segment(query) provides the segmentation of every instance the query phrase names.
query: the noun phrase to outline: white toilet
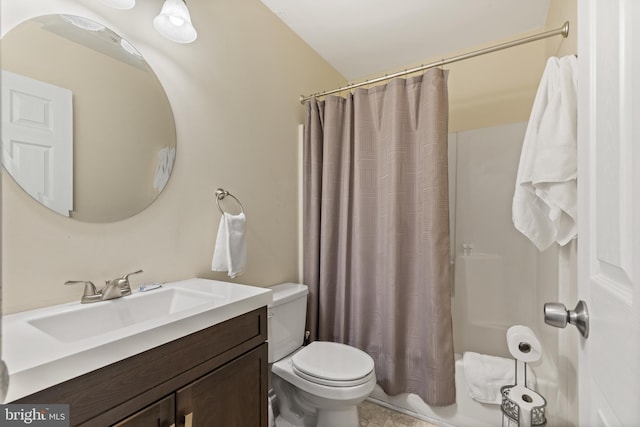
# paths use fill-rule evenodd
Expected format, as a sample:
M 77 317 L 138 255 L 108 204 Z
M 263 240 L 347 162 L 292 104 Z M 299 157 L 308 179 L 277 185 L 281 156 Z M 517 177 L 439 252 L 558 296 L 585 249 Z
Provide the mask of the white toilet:
M 355 427 L 359 426 L 357 407 L 374 389 L 376 382 L 373 359 L 363 351 L 347 345 L 330 342 L 316 341 L 303 348 L 308 288 L 304 285 L 288 283 L 272 287 L 273 295 L 273 302 L 268 308 L 269 362 L 271 366 L 270 381 L 278 402 L 275 412 L 279 412 L 276 422 L 276 427 Z

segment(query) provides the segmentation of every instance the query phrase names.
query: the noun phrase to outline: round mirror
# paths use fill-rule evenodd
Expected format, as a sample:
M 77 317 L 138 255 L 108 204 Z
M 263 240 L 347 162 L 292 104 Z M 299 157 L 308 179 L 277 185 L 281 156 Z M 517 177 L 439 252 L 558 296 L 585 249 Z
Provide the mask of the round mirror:
M 86 222 L 115 222 L 137 214 L 153 202 L 167 183 L 173 167 L 176 147 L 176 135 L 173 114 L 162 85 L 146 61 L 130 43 L 103 25 L 86 18 L 70 15 L 45 15 L 22 23 L 7 33 L 0 41 L 2 75 L 0 83 L 2 126 L 2 164 L 15 181 L 38 202 L 60 214 Z

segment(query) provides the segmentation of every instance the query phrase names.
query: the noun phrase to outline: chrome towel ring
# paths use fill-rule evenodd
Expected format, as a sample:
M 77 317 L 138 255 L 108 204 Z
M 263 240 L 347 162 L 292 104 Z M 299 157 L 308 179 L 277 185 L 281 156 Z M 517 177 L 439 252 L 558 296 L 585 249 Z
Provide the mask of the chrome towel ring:
M 215 193 L 217 206 L 222 214 L 226 213 L 225 212 L 221 207 L 220 205 L 220 201 L 224 199 L 224 198 L 228 196 L 232 198 L 237 202 L 240 207 L 242 213 L 244 214 L 244 208 L 242 204 L 237 197 L 236 197 L 228 191 L 221 188 L 218 188 Z

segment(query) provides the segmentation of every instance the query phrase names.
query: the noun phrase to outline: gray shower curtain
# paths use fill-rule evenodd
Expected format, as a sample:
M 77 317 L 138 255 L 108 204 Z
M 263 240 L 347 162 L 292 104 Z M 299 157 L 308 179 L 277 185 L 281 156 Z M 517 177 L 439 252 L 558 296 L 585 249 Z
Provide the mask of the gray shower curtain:
M 306 102 L 307 115 L 304 142 L 304 279 L 310 289 L 308 326 L 314 339 L 342 342 L 362 349 L 374 358 L 378 382 L 387 394 L 416 393 L 429 405 L 444 406 L 455 402 L 454 361 L 450 304 L 447 147 L 448 113 L 447 70 L 433 69 L 417 77 L 393 80 L 387 84 L 370 89 L 359 89 L 345 98 L 330 96 L 323 101 L 312 99 Z

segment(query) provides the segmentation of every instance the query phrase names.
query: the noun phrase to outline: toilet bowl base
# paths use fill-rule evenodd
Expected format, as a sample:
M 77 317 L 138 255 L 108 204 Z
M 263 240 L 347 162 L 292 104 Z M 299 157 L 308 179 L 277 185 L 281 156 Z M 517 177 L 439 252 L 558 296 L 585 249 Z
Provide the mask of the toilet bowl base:
M 357 406 L 340 410 L 324 411 L 320 410 L 317 414 L 317 421 L 314 427 L 359 427 L 359 418 L 357 410 Z M 305 427 L 306 425 L 302 418 L 295 418 L 293 423 L 281 415 L 276 418 L 275 423 L 275 427 Z
M 355 399 L 343 401 L 321 398 L 296 388 L 286 381 L 276 375 L 272 379 L 273 388 L 279 396 L 279 409 L 280 415 L 276 420 L 276 427 L 359 427 L 359 417 L 357 409 L 357 405 L 367 397 L 365 396 Z
M 359 427 L 359 418 L 356 405 L 340 409 L 328 410 L 319 410 L 317 414 L 317 427 Z

